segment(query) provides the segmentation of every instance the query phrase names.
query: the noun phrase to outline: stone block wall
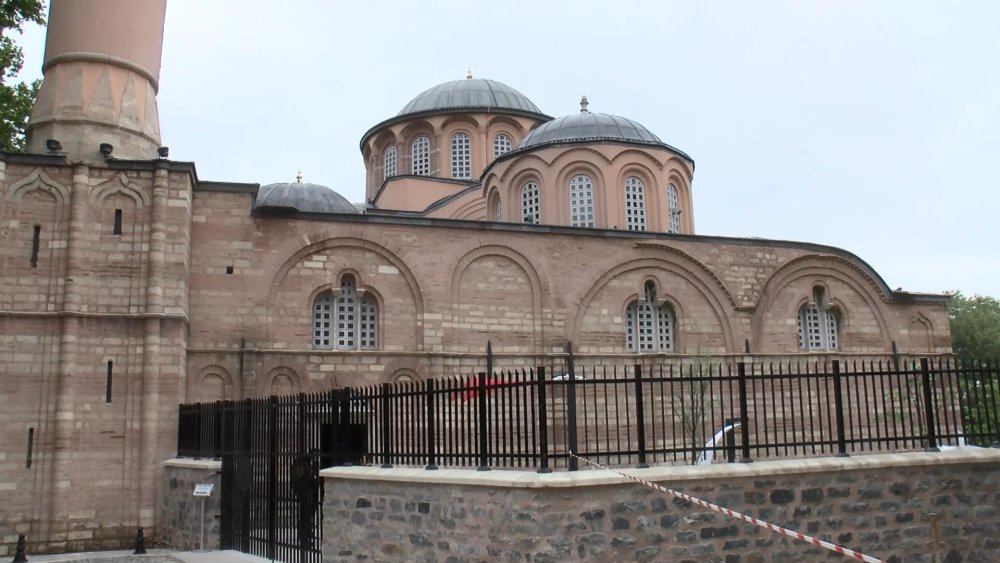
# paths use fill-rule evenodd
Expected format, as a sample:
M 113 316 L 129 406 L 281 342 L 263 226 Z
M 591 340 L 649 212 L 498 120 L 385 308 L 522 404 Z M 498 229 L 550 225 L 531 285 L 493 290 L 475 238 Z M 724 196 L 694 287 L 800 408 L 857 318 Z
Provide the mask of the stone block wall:
M 831 552 L 726 516 L 629 481 L 609 471 L 562 472 L 545 475 L 527 472 L 358 468 L 324 469 L 326 497 L 324 507 L 324 561 L 617 561 L 654 561 L 743 563 L 773 561 L 816 561 L 831 557 Z M 915 453 L 637 470 L 628 472 L 719 505 L 893 562 L 994 561 L 1000 559 L 1000 514 L 996 508 L 1000 498 L 1000 451 L 964 449 L 940 453 Z
M 193 550 L 201 548 L 201 498 L 192 496 L 196 484 L 212 483 L 215 487 L 211 497 L 205 497 L 205 541 L 204 548 L 208 550 L 218 550 L 220 545 L 221 505 L 221 461 L 216 461 L 181 459 L 173 459 L 165 462 L 162 483 L 163 492 L 160 508 L 160 523 L 159 536 L 155 538 L 157 546 L 183 550 Z

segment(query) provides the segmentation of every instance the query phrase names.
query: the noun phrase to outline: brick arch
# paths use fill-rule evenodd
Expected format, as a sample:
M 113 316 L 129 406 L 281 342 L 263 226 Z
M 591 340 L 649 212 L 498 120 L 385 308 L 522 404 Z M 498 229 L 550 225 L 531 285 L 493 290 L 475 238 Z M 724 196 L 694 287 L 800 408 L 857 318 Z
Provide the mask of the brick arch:
M 222 381 L 223 387 L 223 395 L 222 399 L 232 399 L 239 396 L 239 391 L 236 387 L 232 376 L 228 369 L 223 366 L 216 364 L 210 364 L 200 368 L 193 379 L 189 380 L 188 396 L 201 397 L 200 391 L 205 390 L 205 383 L 209 378 L 216 377 Z
M 27 193 L 37 190 L 47 193 L 53 197 L 57 204 L 68 205 L 70 201 L 70 189 L 54 181 L 43 172 L 37 169 L 24 178 L 12 184 L 9 189 L 9 198 L 13 201 L 18 201 Z
M 724 286 L 713 276 L 707 275 L 705 266 L 693 258 L 679 251 L 662 246 L 663 250 L 673 251 L 634 259 L 618 264 L 598 277 L 581 299 L 573 319 L 570 340 L 578 341 L 582 330 L 583 319 L 596 295 L 617 277 L 638 270 L 648 268 L 667 271 L 678 276 L 695 287 L 712 310 L 718 323 L 722 327 L 724 344 L 727 350 L 736 351 L 734 335 L 729 321 L 736 317 L 735 302 Z M 656 277 L 658 288 L 662 293 L 661 297 L 673 297 L 671 302 L 680 307 L 679 299 L 669 294 L 661 278 Z M 682 309 L 677 308 L 678 320 Z
M 279 366 L 271 369 L 258 383 L 257 390 L 258 396 L 267 396 L 273 394 L 276 382 L 281 387 L 286 380 L 288 384 L 287 389 L 279 388 L 279 391 L 287 391 L 290 393 L 297 393 L 302 391 L 301 378 L 295 370 L 286 366 Z
M 561 152 L 552 159 L 550 165 L 554 166 L 561 161 L 565 159 L 576 159 L 573 163 L 580 161 L 587 162 L 596 167 L 596 159 L 592 160 L 587 160 L 587 156 L 593 155 L 598 157 L 603 164 L 611 164 L 612 160 L 599 151 L 588 146 L 574 146 Z M 580 156 L 576 153 L 582 153 Z
M 495 115 L 490 117 L 486 124 L 489 129 L 499 124 L 504 124 L 509 126 L 515 130 L 518 133 L 523 135 L 525 128 L 520 122 L 508 116 L 500 115 Z
M 656 170 L 664 170 L 664 163 L 648 152 L 639 149 L 629 148 L 619 152 L 612 157 L 611 162 L 612 164 L 626 157 L 638 157 L 633 162 L 637 161 L 640 158 L 649 161 Z
M 507 165 L 500 176 L 498 182 L 505 182 L 510 174 L 516 174 L 523 170 L 520 166 L 522 162 L 530 160 L 538 161 L 542 167 L 547 167 L 551 164 L 536 154 L 528 153 L 517 157 Z
M 147 207 L 151 205 L 152 201 L 150 195 L 144 190 L 140 189 L 130 182 L 127 176 L 123 173 L 120 173 L 113 178 L 98 185 L 91 194 L 94 202 L 99 205 L 105 200 L 115 194 L 121 194 L 132 200 L 137 208 Z
M 281 284 L 293 267 L 313 254 L 331 249 L 348 247 L 368 250 L 389 262 L 398 269 L 410 291 L 414 305 L 417 322 L 414 327 L 417 349 L 423 349 L 423 335 L 420 324 L 424 311 L 424 302 L 421 289 L 411 270 L 403 260 L 386 247 L 374 242 L 363 239 L 350 237 L 340 237 L 315 240 L 318 235 L 310 235 L 306 237 L 306 243 L 274 269 L 265 305 L 266 333 L 270 338 L 269 329 L 271 318 L 271 308 L 276 298 L 276 294 Z M 311 311 L 311 301 L 308 309 Z M 311 298 L 316 298 L 314 293 Z
M 531 288 L 531 298 L 533 322 L 534 344 L 536 348 L 541 347 L 543 326 L 541 317 L 543 296 L 548 294 L 548 287 L 530 260 L 522 253 L 508 246 L 498 245 L 485 245 L 471 250 L 458 260 L 452 272 L 451 281 L 452 310 L 457 309 L 460 292 L 461 279 L 470 266 L 479 259 L 490 256 L 499 256 L 509 259 L 519 266 L 527 278 Z
M 919 311 L 909 318 L 907 329 L 909 345 L 902 351 L 916 353 L 928 353 L 933 352 L 936 340 L 935 336 L 935 326 L 932 320 L 921 312 Z M 914 329 L 919 330 L 920 334 L 914 334 Z
M 885 350 L 889 350 L 890 337 L 884 303 L 889 296 L 883 291 L 878 282 L 867 275 L 854 263 L 836 256 L 809 255 L 793 259 L 775 271 L 764 284 L 754 308 L 751 320 L 751 339 L 756 346 L 763 341 L 763 332 L 767 314 L 771 312 L 778 297 L 786 287 L 805 278 L 810 278 L 824 282 L 828 279 L 837 280 L 850 288 L 862 298 L 876 320 Z M 833 295 L 842 315 L 848 316 L 855 315 L 842 300 L 843 296 Z M 776 312 L 783 318 L 794 318 L 798 309 L 792 312 L 784 311 Z M 824 283 L 829 295 L 830 291 L 828 283 Z M 809 283 L 810 291 L 816 283 Z M 792 300 L 798 304 L 802 299 Z

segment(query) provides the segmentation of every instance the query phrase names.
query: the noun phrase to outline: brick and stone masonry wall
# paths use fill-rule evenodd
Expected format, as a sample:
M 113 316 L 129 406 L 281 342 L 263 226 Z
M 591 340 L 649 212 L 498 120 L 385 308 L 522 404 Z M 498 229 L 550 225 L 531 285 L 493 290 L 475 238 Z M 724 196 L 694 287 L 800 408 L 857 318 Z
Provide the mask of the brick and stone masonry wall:
M 220 538 L 221 484 L 221 461 L 181 459 L 173 459 L 165 462 L 164 466 L 162 502 L 160 508 L 160 535 L 155 540 L 155 545 L 178 549 L 191 550 L 200 549 L 201 531 L 201 498 L 192 496 L 196 484 L 212 483 L 215 487 L 211 496 L 205 498 L 205 541 L 204 548 L 211 550 L 219 549 Z
M 531 561 L 536 563 L 562 561 L 651 561 L 748 563 L 752 562 L 842 560 L 828 551 L 689 504 L 606 471 L 560 472 L 544 475 L 531 472 L 401 469 L 355 467 L 325 469 L 324 561 Z M 720 505 L 893 562 L 1000 561 L 1000 478 L 1000 450 L 962 449 L 939 453 L 884 454 L 852 457 L 627 470 L 642 477 Z

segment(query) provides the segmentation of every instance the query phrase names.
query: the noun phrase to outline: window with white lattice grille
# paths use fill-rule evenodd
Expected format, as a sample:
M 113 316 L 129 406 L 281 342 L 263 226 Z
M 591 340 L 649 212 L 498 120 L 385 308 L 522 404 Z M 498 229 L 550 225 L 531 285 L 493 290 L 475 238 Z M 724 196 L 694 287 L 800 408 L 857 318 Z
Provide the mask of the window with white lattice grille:
M 655 287 L 652 283 L 648 283 L 645 288 L 643 299 L 634 301 L 627 306 L 625 318 L 625 330 L 626 350 L 643 353 L 673 352 L 673 335 L 674 317 L 671 307 L 663 302 L 658 302 Z
M 411 173 L 414 175 L 427 176 L 430 172 L 430 140 L 425 136 L 419 136 L 411 143 Z
M 822 288 L 815 288 L 812 300 L 801 307 L 797 318 L 798 338 L 799 348 L 803 350 L 837 350 L 839 346 L 838 327 L 837 315 L 834 307 L 825 302 Z
M 327 348 L 331 347 L 331 334 L 333 298 L 332 292 L 326 291 L 317 296 L 314 302 L 313 313 L 313 346 L 319 348 Z
M 344 275 L 338 291 L 326 291 L 317 296 L 313 304 L 313 346 L 317 348 L 332 348 L 349 350 L 356 349 L 376 349 L 378 344 L 378 307 L 374 296 L 358 293 L 355 279 L 349 275 Z
M 499 222 L 503 221 L 503 215 L 502 202 L 498 195 L 495 201 L 495 221 Z
M 513 145 L 512 140 L 508 135 L 502 133 L 496 135 L 494 138 L 494 159 L 506 154 L 512 150 Z
M 668 232 L 675 233 L 679 233 L 680 229 L 680 212 L 678 190 L 674 184 L 669 184 L 667 188 L 668 211 L 669 219 L 669 228 Z
M 571 226 L 587 227 L 595 227 L 595 221 L 593 184 L 590 177 L 586 175 L 577 175 L 572 178 L 570 182 L 570 196 L 569 200 L 570 214 L 570 222 Z
M 383 180 L 387 179 L 396 175 L 397 173 L 397 151 L 395 145 L 389 145 L 385 151 L 383 161 Z
M 633 176 L 626 179 L 625 184 L 625 199 L 626 223 L 628 230 L 635 231 L 646 231 L 646 225 L 645 202 L 644 183 L 637 177 Z
M 522 219 L 522 223 L 540 224 L 540 210 L 539 189 L 537 183 L 533 182 L 528 182 L 521 189 Z
M 471 177 L 471 143 L 469 135 L 463 132 L 459 132 L 452 137 L 451 144 L 452 170 L 452 178 L 461 179 L 466 179 Z

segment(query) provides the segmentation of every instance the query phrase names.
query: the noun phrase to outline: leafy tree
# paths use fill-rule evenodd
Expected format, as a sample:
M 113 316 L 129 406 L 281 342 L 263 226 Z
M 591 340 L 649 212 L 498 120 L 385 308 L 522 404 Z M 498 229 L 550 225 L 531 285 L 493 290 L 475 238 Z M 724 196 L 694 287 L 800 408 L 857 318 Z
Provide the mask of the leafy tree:
M 961 363 L 969 371 L 964 371 L 962 381 L 963 416 L 964 426 L 971 443 L 979 445 L 997 445 L 1000 441 L 1000 380 L 996 362 L 1000 359 L 1000 300 L 987 296 L 967 297 L 956 291 L 949 307 L 950 324 L 953 341 L 953 351 Z
M 953 295 L 949 308 L 950 325 L 953 342 L 953 350 L 956 356 L 965 363 L 1000 360 L 1000 300 L 992 297 L 975 295 L 967 298 L 958 291 Z
M 23 82 L 8 84 L 8 80 L 15 78 L 23 67 L 23 51 L 10 36 L 13 31 L 22 32 L 26 23 L 44 24 L 44 3 L 40 0 L 0 0 L 0 149 L 7 151 L 23 151 L 25 147 L 25 138 L 24 131 L 41 82 L 36 80 L 29 84 Z

